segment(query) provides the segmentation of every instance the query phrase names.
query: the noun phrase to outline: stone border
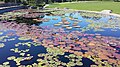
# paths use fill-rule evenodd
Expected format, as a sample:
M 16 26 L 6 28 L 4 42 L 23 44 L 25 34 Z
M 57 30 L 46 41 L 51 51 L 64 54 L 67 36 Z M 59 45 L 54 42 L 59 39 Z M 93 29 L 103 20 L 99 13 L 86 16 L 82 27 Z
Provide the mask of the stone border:
M 60 10 L 67 10 L 65 9 L 70 10 L 83 12 L 95 13 L 99 14 L 110 15 L 118 17 L 120 17 L 120 14 L 110 13 L 105 13 L 101 11 L 102 12 L 96 11 L 84 10 L 79 10 L 66 8 L 62 8 L 64 9 L 57 9 Z M 55 7 L 54 9 L 56 9 Z
M 101 11 L 102 12 L 96 11 L 84 10 L 79 10 L 66 8 L 59 8 L 55 7 L 57 8 L 44 8 L 46 9 L 59 10 L 68 10 L 77 11 L 84 12 L 95 13 L 107 15 L 112 15 L 113 16 L 120 17 L 120 14 L 110 13 L 105 13 Z
M 77 11 L 86 12 L 95 13 L 107 15 L 110 15 L 120 17 L 120 14 L 110 13 L 105 13 L 97 11 L 93 11 L 85 10 L 74 10 Z

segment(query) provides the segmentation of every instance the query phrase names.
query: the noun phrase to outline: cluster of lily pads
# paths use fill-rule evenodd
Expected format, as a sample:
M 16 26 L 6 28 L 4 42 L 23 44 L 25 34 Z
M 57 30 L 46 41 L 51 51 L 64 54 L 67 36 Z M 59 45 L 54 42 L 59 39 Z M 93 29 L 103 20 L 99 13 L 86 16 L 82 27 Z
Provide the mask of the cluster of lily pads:
M 32 13 L 30 14 L 25 14 L 21 17 L 28 18 L 32 18 L 41 17 L 39 16 L 44 14 L 40 13 Z
M 82 61 L 82 56 L 78 56 L 73 54 L 67 55 L 65 55 L 63 54 L 65 54 L 62 48 L 59 47 L 57 48 L 58 47 L 50 48 L 48 46 L 47 51 L 49 53 L 45 54 L 38 54 L 39 58 L 36 60 L 40 63 L 37 64 L 41 64 L 41 66 L 45 67 L 43 66 L 49 67 L 49 66 L 52 67 L 65 66 L 69 67 L 79 65 L 77 66 L 81 66 L 84 64 L 80 61 Z M 69 62 L 66 63 L 59 60 L 59 55 L 63 55 L 64 57 L 69 59 Z M 45 59 L 42 58 L 43 56 L 44 58 Z M 45 65 L 43 65 L 43 64 L 44 64 Z
M 120 67 L 120 44 L 120 38 L 109 36 L 103 36 L 100 34 L 92 34 L 84 33 L 84 31 L 86 31 L 90 29 L 94 29 L 96 31 L 104 31 L 103 28 L 107 28 L 118 29 L 120 28 L 120 23 L 118 23 L 119 19 L 114 19 L 112 18 L 110 19 L 106 22 L 99 22 L 95 20 L 85 20 L 90 24 L 86 27 L 80 28 L 81 27 L 77 24 L 82 21 L 80 21 L 76 18 L 70 17 L 69 19 L 73 21 L 76 21 L 71 25 L 76 28 L 79 28 L 83 31 L 76 31 L 78 30 L 71 31 L 65 30 L 64 27 L 67 29 L 72 29 L 72 27 L 68 25 L 70 25 L 70 24 L 64 16 L 61 21 L 56 24 L 53 25 L 58 26 L 63 26 L 60 28 L 58 28 L 46 26 L 42 27 L 33 25 L 27 25 L 24 23 L 20 23 L 18 24 L 14 22 L 2 21 L 0 21 L 0 30 L 8 31 L 11 30 L 15 32 L 16 33 L 9 33 L 5 35 L 3 35 L 3 32 L 0 32 L 0 49 L 3 47 L 5 47 L 5 42 L 18 40 L 24 42 L 19 42 L 14 45 L 16 47 L 9 50 L 14 53 L 20 55 L 18 56 L 10 56 L 6 59 L 10 61 L 2 63 L 0 66 L 5 67 L 10 67 L 10 63 L 9 62 L 12 61 L 16 62 L 16 65 L 19 67 L 59 67 L 64 66 L 68 67 L 77 66 L 81 66 L 83 65 L 82 60 L 82 58 L 88 58 L 94 62 L 96 64 L 92 64 L 91 67 Z M 37 56 L 40 58 L 37 58 L 36 62 L 30 65 L 23 65 L 22 62 L 31 60 L 35 57 L 29 53 L 32 46 L 32 45 L 37 47 L 40 46 L 44 46 L 46 49 L 47 53 L 39 53 Z M 82 16 L 94 17 L 101 18 L 102 15 L 92 14 L 87 14 L 83 12 Z M 62 56 L 65 58 L 69 59 L 69 61 L 68 62 L 64 62 L 60 60 L 60 56 Z M 68 11 L 66 9 L 66 12 L 58 11 L 60 14 L 64 14 Z M 25 49 L 20 49 L 18 48 L 22 46 L 28 47 Z M 27 10 L 26 11 L 30 12 L 34 12 L 34 10 Z M 10 37 L 15 35 L 19 37 L 18 38 L 16 37 L 12 38 Z M 53 18 L 52 20 L 58 20 L 57 18 Z M 64 54 L 66 53 L 71 53 L 68 55 Z M 20 10 L 23 12 L 26 10 Z M 18 11 L 13 11 L 16 12 Z
M 55 9 L 57 10 L 53 10 L 55 11 L 50 13 L 54 14 L 52 15 L 62 16 L 66 14 L 66 13 L 70 13 L 75 12 L 74 10 L 66 9 L 61 9 L 63 10 L 59 9 Z
M 71 27 L 70 24 L 72 23 L 68 22 L 64 17 L 62 20 L 62 21 L 55 24 L 53 25 L 56 26 L 63 26 L 61 27 L 65 28 L 69 30 L 73 28 L 73 27 L 76 28 L 80 28 L 79 24 L 78 26 L 79 22 L 81 22 L 80 19 L 78 23 L 78 20 L 77 20 L 73 18 L 69 18 L 72 20 L 76 20 L 72 25 Z
M 10 36 L 4 35 L 6 36 L 1 36 L 0 38 L 0 42 L 3 42 L 12 41 L 16 39 L 16 37 L 12 38 L 8 37 Z
M 85 12 L 80 12 L 80 15 L 83 17 L 92 18 L 90 17 L 95 18 L 100 18 L 107 15 L 95 13 Z
M 19 10 L 15 10 L 11 12 L 7 12 L 7 13 L 2 14 L 1 13 L 0 20 L 13 21 L 17 20 L 18 17 L 29 18 L 34 19 L 39 18 L 41 17 L 39 16 L 44 16 L 44 13 L 41 13 L 41 11 L 37 11 L 33 9 L 23 9 Z M 39 19 L 37 19 L 37 20 L 38 20 Z M 22 21 L 22 20 L 21 19 L 21 21 Z
M 1 67 L 10 67 L 9 62 L 5 62 L 1 65 L 0 66 Z
M 41 45 L 47 48 L 48 52 L 48 54 L 41 54 L 44 56 L 39 55 L 42 57 L 47 57 L 43 60 L 44 59 L 38 59 L 40 60 L 38 64 L 39 65 L 43 65 L 43 64 L 47 65 L 47 63 L 48 63 L 53 66 L 57 64 L 59 67 L 59 64 L 62 64 L 67 66 L 68 65 L 68 67 L 72 65 L 74 66 L 73 62 L 69 62 L 68 64 L 67 63 L 63 63 L 57 60 L 58 64 L 53 61 L 55 60 L 48 61 L 46 60 L 51 60 L 48 58 L 53 57 L 59 55 L 64 55 L 64 51 L 65 52 L 73 53 L 77 58 L 77 56 L 82 57 L 80 56 L 88 58 L 95 62 L 95 65 L 92 65 L 92 67 L 103 66 L 113 66 L 119 67 L 120 63 L 120 58 L 119 50 L 115 48 L 119 48 L 120 46 L 120 39 L 118 38 L 113 37 L 109 36 L 103 36 L 99 34 L 86 34 L 79 31 L 74 31 L 68 32 L 66 31 L 62 28 L 56 29 L 58 28 L 53 28 L 47 27 L 39 28 L 39 26 L 32 26 L 30 27 L 24 24 L 17 24 L 13 22 L 1 22 L 0 25 L 3 29 L 10 30 L 15 30 L 17 35 L 20 36 L 19 40 L 27 40 L 31 39 L 32 40 L 39 45 Z M 26 45 L 30 47 L 31 43 L 32 42 L 28 43 L 20 43 L 16 44 L 17 48 L 19 45 Z M 20 65 L 20 63 L 24 57 L 20 57 L 22 58 L 15 58 L 17 59 L 13 61 L 19 61 L 17 62 L 18 64 L 16 65 Z M 12 51 L 17 52 L 21 52 L 24 50 L 20 51 L 16 48 L 14 49 L 12 49 Z M 20 55 L 24 56 L 24 53 L 20 54 Z M 49 55 L 52 54 L 53 54 L 53 56 Z M 54 47 L 55 49 L 55 50 L 53 49 Z M 80 62 L 79 62 L 80 64 L 82 63 Z M 56 64 L 51 64 L 54 63 Z M 82 38 L 79 38 L 80 37 Z M 86 52 L 83 52 L 84 51 Z M 31 56 L 30 57 L 31 59 Z M 40 62 L 41 61 L 43 62 Z
M 64 14 L 68 13 L 72 14 L 72 11 L 67 12 L 67 9 L 65 13 L 63 9 L 63 11 L 61 10 L 58 11 L 54 11 L 58 14 L 62 12 L 63 12 L 63 14 L 61 17 L 61 21 L 60 22 L 56 21 L 59 23 L 55 23 L 54 26 L 62 27 L 70 30 L 73 28 L 76 28 L 81 30 L 81 32 L 90 31 L 88 30 L 93 30 L 94 32 L 99 31 L 106 31 L 103 29 L 109 29 L 114 32 L 118 31 L 119 28 L 120 30 L 120 22 L 119 24 L 120 18 L 118 17 L 117 17 L 109 15 L 105 15 L 98 13 L 87 12 L 77 11 L 75 13 L 75 10 L 73 14 L 77 13 L 84 18 L 86 18 L 86 24 L 89 24 L 85 26 L 83 27 L 82 27 L 79 25 L 81 21 L 82 20 L 78 19 L 78 17 L 67 16 L 65 15 Z M 69 17 L 69 20 L 74 21 L 74 23 L 69 22 L 68 19 Z M 106 21 L 101 19 L 106 18 L 108 20 Z M 56 20 L 59 18 L 54 18 L 51 20 Z M 72 27 L 71 25 L 72 23 Z
M 13 61 L 16 62 L 16 65 L 20 67 L 23 67 L 21 66 L 21 62 L 23 62 L 23 61 L 29 61 L 29 60 L 33 59 L 33 56 L 32 57 L 30 53 L 28 53 L 30 50 L 29 48 L 31 47 L 31 45 L 34 45 L 34 46 L 39 46 L 39 44 L 33 42 L 23 42 L 21 43 L 20 41 L 19 43 L 15 44 L 15 46 L 16 48 L 13 48 L 9 50 L 17 54 L 19 54 L 19 57 L 16 57 L 16 56 L 10 56 L 10 57 L 6 58 L 11 61 Z M 25 49 L 19 49 L 20 46 L 27 46 L 28 48 Z M 23 40 L 26 41 L 30 39 L 22 39 L 20 38 L 19 40 Z M 29 65 L 27 65 L 26 67 L 29 67 Z M 25 66 L 25 65 L 24 65 Z
M 88 25 L 83 27 L 80 26 L 79 23 L 80 22 L 82 21 L 77 18 L 79 17 L 73 17 L 69 16 L 65 17 L 62 18 L 61 22 L 59 22 L 53 25 L 56 26 L 61 26 L 67 29 L 69 29 L 76 28 L 81 30 L 81 32 L 83 32 L 87 31 L 92 30 L 96 32 L 97 31 L 106 31 L 103 29 L 109 29 L 114 32 L 118 31 L 120 29 L 120 25 L 119 21 L 120 23 L 120 18 L 118 17 L 106 15 L 95 13 L 81 12 L 80 11 L 80 16 L 84 17 L 82 18 L 87 17 L 86 19 L 86 23 L 88 23 Z M 73 21 L 75 22 L 71 24 L 73 25 L 71 26 L 70 27 L 71 22 L 68 22 L 66 18 L 68 18 Z M 104 19 L 103 18 L 109 19 L 107 21 L 103 20 L 100 19 Z
M 112 29 L 110 30 L 114 32 L 119 30 L 117 29 L 120 29 L 120 25 L 119 20 L 116 20 L 116 23 L 114 19 L 114 21 L 110 19 L 109 18 L 108 22 L 99 21 L 87 20 L 85 21 L 89 23 L 89 25 L 85 27 L 81 28 L 82 32 L 87 31 L 93 29 L 95 31 L 106 31 L 103 29 Z
M 24 12 L 15 11 L 11 12 L 8 12 L 1 15 L 0 19 L 3 20 L 15 20 L 15 18 L 21 16 L 25 14 L 28 14 L 28 12 Z

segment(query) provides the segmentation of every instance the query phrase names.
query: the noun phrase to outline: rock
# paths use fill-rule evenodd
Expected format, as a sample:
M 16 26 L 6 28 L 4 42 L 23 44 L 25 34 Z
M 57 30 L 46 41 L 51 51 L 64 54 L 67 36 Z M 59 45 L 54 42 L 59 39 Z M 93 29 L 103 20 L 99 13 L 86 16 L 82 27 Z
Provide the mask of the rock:
M 102 10 L 101 13 L 107 14 L 112 13 L 112 10 Z

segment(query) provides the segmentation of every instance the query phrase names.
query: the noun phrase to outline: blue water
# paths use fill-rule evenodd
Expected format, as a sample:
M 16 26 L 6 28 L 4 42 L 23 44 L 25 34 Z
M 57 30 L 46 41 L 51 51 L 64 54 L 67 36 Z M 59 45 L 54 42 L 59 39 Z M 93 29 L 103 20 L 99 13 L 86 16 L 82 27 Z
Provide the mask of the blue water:
M 27 42 L 32 42 L 32 40 L 27 40 L 23 41 L 25 40 L 21 40 L 17 39 L 20 37 L 16 35 L 15 36 L 11 36 L 7 39 L 15 38 L 17 38 L 15 40 L 11 41 L 4 42 L 0 42 L 0 43 L 4 43 L 6 45 L 2 48 L 0 48 L 0 64 L 2 64 L 4 62 L 8 61 L 7 58 L 11 56 L 15 56 L 18 57 L 21 56 L 17 53 L 13 53 L 15 52 L 10 51 L 10 49 L 16 48 L 15 45 L 16 44 L 20 42 L 22 43 Z M 21 64 L 28 65 L 28 64 L 32 64 L 36 62 L 37 64 L 37 61 L 36 61 L 38 58 L 37 54 L 38 55 L 40 53 L 47 53 L 46 48 L 42 46 L 33 46 L 33 45 L 29 48 L 26 46 L 19 46 L 18 49 L 21 50 L 29 49 L 31 50 L 27 53 L 30 54 L 35 57 L 33 58 L 35 59 L 33 59 L 29 61 L 25 61 L 21 62 Z M 11 66 L 12 67 L 17 67 L 15 62 L 13 61 L 9 61 Z M 16 32 L 14 31 L 9 31 L 11 30 L 3 32 L 3 35 L 0 36 L 3 36 L 9 33 L 10 32 Z M 4 38 L 6 39 L 8 38 Z
M 0 64 L 1 64 L 6 61 L 8 61 L 7 58 L 10 56 L 14 56 L 19 57 L 19 54 L 15 53 L 10 51 L 11 48 L 15 48 L 15 45 L 13 45 L 19 42 L 32 42 L 32 40 L 25 41 L 21 40 L 18 40 L 19 36 L 15 35 L 16 36 L 12 36 L 9 38 L 16 38 L 16 40 L 8 42 L 8 41 L 3 44 L 5 44 L 5 47 L 1 48 L 0 49 Z M 32 63 L 37 63 L 38 56 L 36 56 L 40 53 L 47 53 L 46 48 L 42 46 L 37 46 L 37 47 L 32 45 L 29 49 L 31 50 L 29 52 L 27 52 L 33 56 L 35 57 L 33 59 L 29 61 L 24 61 L 20 63 L 24 65 L 34 64 Z M 112 32 L 110 28 L 105 28 L 104 30 L 106 31 L 95 31 L 92 29 L 90 29 L 90 30 L 83 33 L 87 33 L 94 34 L 96 33 L 100 34 L 104 36 L 120 37 L 120 29 L 116 29 L 118 30 L 116 32 Z M 55 23 L 61 22 L 62 17 L 60 16 L 47 16 L 47 15 L 43 18 L 48 18 L 51 20 L 48 22 L 44 22 L 38 25 L 42 27 L 43 26 L 49 26 L 55 28 L 61 28 L 61 26 L 55 27 L 54 26 Z M 73 17 L 77 17 L 79 19 L 77 20 L 81 20 L 83 21 L 78 24 L 79 25 L 82 27 L 85 27 L 89 25 L 89 24 L 90 23 L 86 22 L 86 18 L 82 17 L 83 16 L 77 15 L 80 13 L 76 13 L 72 14 Z M 83 66 L 81 66 L 82 67 L 90 67 L 91 64 L 94 64 L 94 62 L 87 58 L 82 58 Z M 96 21 L 102 21 L 106 22 L 112 17 L 103 17 L 99 19 L 88 18 L 91 19 L 92 19 Z M 69 59 L 64 57 L 63 55 L 60 55 L 59 58 L 60 61 L 68 63 L 66 62 L 69 62 Z M 70 26 L 72 26 L 72 23 L 76 21 L 69 20 L 69 19 L 70 18 L 66 17 L 71 15 L 68 13 L 64 16 L 67 16 L 65 17 L 67 20 L 67 21 L 71 23 Z M 17 67 L 15 62 L 13 61 L 9 61 L 10 63 L 11 67 Z M 15 31 L 8 30 L 10 31 L 3 32 L 3 35 L 0 35 L 1 36 L 5 35 L 10 32 L 14 32 L 15 34 Z M 80 29 L 74 28 L 71 30 L 67 30 L 64 28 L 66 31 L 72 31 L 76 30 L 81 31 Z M 26 49 L 27 47 L 20 46 L 19 49 Z M 52 20 L 52 18 L 58 18 L 58 20 Z M 65 53 L 65 55 L 69 55 L 71 53 Z M 82 50 L 82 52 L 87 52 L 84 50 Z M 74 66 L 76 67 L 80 67 L 80 66 Z M 4 43 L 3 42 L 0 42 L 0 43 Z
M 0 42 L 0 43 L 4 43 L 5 45 L 5 47 L 1 48 L 0 49 L 0 64 L 5 63 L 3 62 L 9 61 L 10 62 L 10 66 L 13 67 L 17 67 L 16 62 L 7 60 L 8 57 L 13 56 L 20 57 L 19 53 L 15 53 L 9 50 L 15 48 L 16 48 L 15 45 L 16 44 L 20 42 L 22 43 L 27 42 L 32 42 L 32 40 L 27 40 L 23 41 L 25 40 L 21 40 L 17 39 L 20 37 L 16 35 L 15 36 L 11 36 L 8 38 L 4 38 L 7 39 L 16 38 L 16 39 L 12 41 Z M 38 55 L 40 53 L 47 53 L 46 48 L 43 46 L 42 45 L 38 46 L 33 46 L 33 45 L 29 48 L 26 46 L 22 46 L 16 47 L 20 50 L 30 49 L 30 51 L 26 53 L 29 54 L 34 57 L 32 58 L 34 59 L 32 59 L 28 61 L 23 61 L 22 60 L 21 65 L 30 65 L 34 63 L 39 63 L 36 61 L 38 58 L 37 54 Z M 74 66 L 77 67 L 90 67 L 91 64 L 94 64 L 94 62 L 87 58 L 83 58 L 83 62 L 82 60 L 83 64 L 83 66 Z M 59 61 L 66 63 L 70 62 L 69 61 L 69 59 L 63 56 L 67 55 L 72 54 L 67 52 L 63 55 L 59 55 L 58 54 L 59 58 L 58 57 Z M 1 35 L 0 36 L 4 36 L 10 32 L 16 33 L 15 32 L 15 31 L 10 30 L 8 31 L 3 31 L 3 34 Z
M 94 34 L 98 33 L 96 34 L 100 34 L 104 36 L 109 36 L 116 37 L 120 37 L 120 29 L 114 29 L 118 31 L 111 31 L 111 28 L 101 28 L 105 31 L 95 31 L 92 29 L 85 31 L 84 33 Z M 47 22 L 44 22 L 38 26 L 47 26 L 55 28 L 54 27 L 56 28 L 55 26 L 53 25 L 59 22 L 61 22 L 62 18 L 61 16 L 46 16 L 43 18 L 48 18 L 51 20 Z M 75 18 L 76 18 L 77 16 L 78 20 L 82 20 L 82 22 L 79 22 L 78 25 L 82 27 L 80 28 L 84 28 L 87 27 L 90 23 L 85 20 L 87 19 L 79 15 L 81 13 L 75 13 L 71 16 Z M 93 20 L 100 23 L 102 21 L 106 23 L 107 23 L 110 18 L 117 18 L 113 16 L 108 16 L 106 17 L 102 17 L 99 19 L 93 19 L 93 17 L 92 17 L 87 20 Z M 70 24 L 68 25 L 72 26 L 73 22 L 76 22 L 69 19 L 70 15 L 70 13 L 66 13 L 68 14 L 65 14 L 65 18 L 66 18 L 69 23 L 70 21 Z M 66 30 L 66 28 L 63 29 L 67 31 L 73 31 L 75 30 L 82 31 L 78 28 L 74 28 L 74 27 L 70 30 Z M 54 20 L 51 18 L 56 18 L 59 20 Z M 57 28 L 59 28 L 61 28 L 61 26 L 57 26 Z M 117 22 L 118 24 L 118 21 Z

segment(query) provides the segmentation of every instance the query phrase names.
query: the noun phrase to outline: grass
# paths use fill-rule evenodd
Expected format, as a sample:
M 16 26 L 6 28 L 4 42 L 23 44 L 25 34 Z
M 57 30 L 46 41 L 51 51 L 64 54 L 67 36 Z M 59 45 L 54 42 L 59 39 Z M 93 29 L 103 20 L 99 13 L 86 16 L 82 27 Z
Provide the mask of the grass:
M 100 1 L 98 2 L 83 2 L 69 3 L 57 3 L 49 4 L 51 5 L 47 7 L 50 8 L 55 8 L 56 7 L 63 8 L 67 7 L 68 8 L 80 10 L 86 10 L 97 11 L 108 10 L 112 10 L 114 14 L 115 13 L 120 14 L 120 2 L 104 1 Z

